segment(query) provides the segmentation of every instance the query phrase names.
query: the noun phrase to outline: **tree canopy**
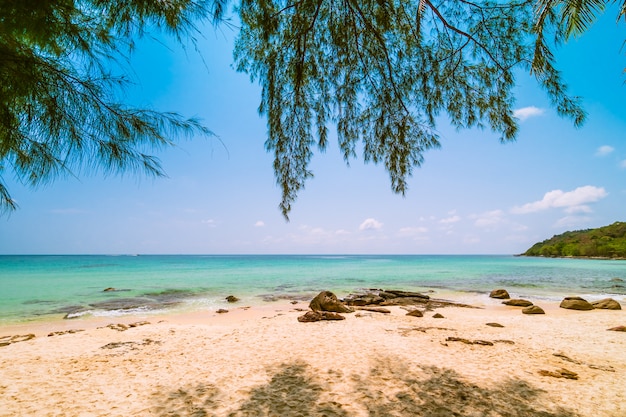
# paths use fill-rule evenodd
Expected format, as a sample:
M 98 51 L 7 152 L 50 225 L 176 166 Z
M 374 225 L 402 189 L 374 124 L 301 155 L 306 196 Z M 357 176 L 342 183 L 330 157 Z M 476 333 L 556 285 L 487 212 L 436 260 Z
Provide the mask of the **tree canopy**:
M 25 184 L 37 185 L 63 174 L 72 174 L 79 170 L 98 168 L 108 172 L 139 171 L 158 176 L 163 174 L 159 161 L 148 153 L 157 147 L 169 145 L 177 135 L 198 133 L 208 135 L 210 131 L 193 119 L 185 119 L 178 114 L 128 107 L 119 98 L 128 81 L 123 72 L 121 76 L 114 75 L 111 69 L 123 64 L 137 37 L 143 35 L 148 26 L 169 32 L 181 40 L 191 39 L 201 19 L 220 18 L 225 2 L 217 0 L 210 1 L 174 0 L 163 1 L 145 0 L 122 1 L 108 0 L 26 0 L 16 1 L 0 0 L 0 211 L 15 209 L 16 205 L 2 178 L 8 170 Z
M 407 188 L 407 179 L 423 161 L 425 150 L 440 146 L 437 125 L 439 115 L 457 128 L 489 128 L 500 135 L 502 141 L 514 140 L 519 124 L 513 115 L 515 76 L 517 69 L 532 72 L 560 115 L 572 118 L 578 126 L 585 117 L 577 97 L 570 97 L 557 69 L 544 30 L 552 29 L 558 19 L 556 11 L 550 8 L 542 14 L 542 32 L 536 32 L 536 1 L 467 1 L 337 0 L 261 1 L 243 0 L 239 11 L 242 24 L 235 51 L 238 69 L 249 73 L 263 87 L 260 110 L 268 119 L 267 149 L 274 152 L 274 171 L 283 196 L 280 207 L 286 217 L 298 192 L 312 175 L 308 165 L 315 146 L 322 150 L 326 147 L 329 123 L 336 125 L 340 148 L 346 160 L 356 156 L 357 144 L 362 143 L 364 160 L 383 163 L 390 176 L 393 192 L 404 193 Z M 558 24 L 554 36 L 557 41 L 563 37 Z
M 385 164 L 394 192 L 404 193 L 413 170 L 422 164 L 425 151 L 440 146 L 437 124 L 444 120 L 458 128 L 487 128 L 498 133 L 502 142 L 515 139 L 519 126 L 513 115 L 515 76 L 519 69 L 533 74 L 559 114 L 580 125 L 585 117 L 578 98 L 570 95 L 555 65 L 554 48 L 569 36 L 581 34 L 611 2 L 600 0 L 473 0 L 239 0 L 235 6 L 241 24 L 234 51 L 237 70 L 246 72 L 263 87 L 259 110 L 267 119 L 266 149 L 274 154 L 275 178 L 282 192 L 281 211 L 287 217 L 298 193 L 313 174 L 308 166 L 315 149 L 326 149 L 330 128 L 336 128 L 340 148 L 347 162 L 362 151 L 364 160 Z M 0 0 L 0 211 L 16 208 L 1 176 L 10 172 L 26 184 L 36 185 L 65 173 L 94 168 L 110 172 L 139 171 L 162 176 L 160 162 L 148 153 L 152 148 L 169 145 L 180 134 L 211 133 L 195 119 L 185 119 L 178 114 L 128 107 L 118 96 L 128 80 L 111 72 L 113 63 L 123 61 L 137 39 L 150 27 L 166 31 L 182 41 L 194 38 L 202 21 L 219 21 L 224 15 L 229 0 Z M 618 19 L 626 16 L 626 1 L 620 8 Z
M 528 256 L 557 257 L 593 257 L 626 259 L 626 222 L 616 222 L 610 225 L 594 229 L 590 229 L 574 231 L 569 231 L 538 243 L 529 248 L 523 255 Z

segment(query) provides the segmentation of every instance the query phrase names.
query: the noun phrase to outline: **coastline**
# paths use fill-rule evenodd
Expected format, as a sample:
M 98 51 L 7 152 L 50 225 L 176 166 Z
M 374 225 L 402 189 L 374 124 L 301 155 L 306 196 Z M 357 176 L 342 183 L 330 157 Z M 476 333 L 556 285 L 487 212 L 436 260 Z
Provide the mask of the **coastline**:
M 35 333 L 35 338 L 0 347 L 0 415 L 79 415 L 108 416 L 145 415 L 219 416 L 296 415 L 358 416 L 415 415 L 496 415 L 583 416 L 591 413 L 617 417 L 626 414 L 625 396 L 622 382 L 626 375 L 626 333 L 606 330 L 626 323 L 625 310 L 572 311 L 559 308 L 558 302 L 539 301 L 546 315 L 523 315 L 519 308 L 502 305 L 498 299 L 479 302 L 478 308 L 447 307 L 424 313 L 424 317 L 410 317 L 402 307 L 389 307 L 390 315 L 364 311 L 344 315 L 346 320 L 300 323 L 296 320 L 308 307 L 308 302 L 279 302 L 266 305 L 231 305 L 223 315 L 209 310 L 162 315 L 138 315 L 110 318 L 105 317 L 0 327 L 0 335 Z M 556 378 L 562 368 L 577 374 L 578 379 Z M 142 323 L 122 330 L 106 325 Z M 492 345 L 465 344 L 459 340 L 492 342 Z M 504 327 L 486 326 L 494 321 Z M 432 317 L 439 312 L 444 318 Z

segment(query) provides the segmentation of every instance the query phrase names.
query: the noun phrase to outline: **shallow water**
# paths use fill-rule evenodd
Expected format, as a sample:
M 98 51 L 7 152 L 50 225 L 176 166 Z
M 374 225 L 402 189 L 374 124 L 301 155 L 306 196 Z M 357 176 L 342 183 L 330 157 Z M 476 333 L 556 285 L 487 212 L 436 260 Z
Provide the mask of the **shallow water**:
M 225 297 L 233 293 L 249 306 L 277 300 L 309 299 L 321 290 L 328 289 L 341 296 L 366 288 L 394 288 L 441 293 L 486 293 L 495 288 L 505 288 L 514 296 L 556 300 L 565 295 L 581 295 L 594 299 L 610 296 L 620 301 L 626 300 L 626 261 L 530 258 L 509 256 L 351 255 L 340 256 L 290 255 L 174 256 L 0 256 L 0 324 L 51 318 L 91 316 L 113 316 L 125 314 L 210 309 L 226 306 Z M 103 291 L 109 287 L 115 291 Z

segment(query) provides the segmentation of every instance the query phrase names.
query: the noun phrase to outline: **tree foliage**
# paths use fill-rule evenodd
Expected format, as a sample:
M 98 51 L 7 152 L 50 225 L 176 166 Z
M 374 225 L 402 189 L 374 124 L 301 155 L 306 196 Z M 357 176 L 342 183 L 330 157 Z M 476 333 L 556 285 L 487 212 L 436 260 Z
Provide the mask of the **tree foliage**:
M 325 150 L 329 125 L 336 124 L 339 146 L 346 160 L 356 156 L 357 145 L 361 143 L 364 160 L 383 163 L 389 173 L 393 192 L 404 193 L 407 188 L 407 179 L 422 162 L 426 151 L 440 145 L 436 127 L 439 115 L 457 128 L 487 127 L 498 133 L 502 141 L 514 140 L 519 125 L 513 114 L 516 69 L 532 71 L 559 113 L 572 119 L 577 126 L 583 122 L 584 115 L 577 98 L 568 96 L 547 42 L 537 37 L 534 1 L 515 2 L 450 0 L 441 1 L 363 0 L 242 0 L 239 11 L 242 27 L 236 45 L 235 55 L 239 70 L 248 73 L 263 86 L 260 110 L 268 119 L 267 149 L 274 152 L 274 169 L 283 197 L 280 207 L 286 217 L 298 192 L 312 175 L 308 165 L 315 147 Z
M 561 257 L 588 257 L 615 258 L 626 259 L 626 222 L 616 222 L 611 225 L 593 229 L 566 232 L 534 245 L 523 254 L 526 256 Z
M 112 75 L 111 69 L 123 63 L 132 48 L 136 37 L 144 34 L 148 27 L 169 32 L 181 40 L 191 39 L 200 20 L 221 15 L 225 2 L 217 0 L 210 2 L 186 0 L 155 1 L 151 0 L 118 1 L 110 0 L 0 0 L 0 210 L 13 210 L 16 206 L 3 180 L 3 173 L 12 173 L 23 183 L 37 185 L 61 175 L 96 168 L 109 172 L 139 171 L 158 176 L 163 174 L 158 159 L 144 152 L 169 144 L 174 136 L 180 134 L 211 133 L 196 120 L 183 118 L 178 114 L 128 107 L 118 98 L 129 81 L 123 76 Z
M 502 141 L 514 140 L 519 126 L 513 114 L 515 77 L 519 70 L 532 73 L 560 115 L 571 118 L 577 126 L 585 119 L 577 97 L 570 97 L 555 65 L 554 48 L 569 36 L 581 34 L 611 2 L 604 0 L 252 0 L 240 0 L 235 3 L 241 24 L 235 48 L 236 65 L 262 85 L 260 112 L 268 118 L 267 150 L 274 153 L 274 172 L 282 192 L 281 211 L 287 217 L 299 191 L 313 174 L 308 166 L 315 149 L 326 149 L 330 127 L 336 128 L 339 146 L 347 163 L 361 151 L 365 160 L 383 164 L 390 175 L 393 192 L 404 193 L 413 170 L 423 163 L 425 151 L 440 146 L 436 123 L 449 123 L 458 128 L 487 128 L 499 134 Z M 110 172 L 140 171 L 162 176 L 159 161 L 146 152 L 170 143 L 179 134 L 211 133 L 194 119 L 185 119 L 177 114 L 127 107 L 119 97 L 128 80 L 111 72 L 114 62 L 123 62 L 135 39 L 152 27 L 169 33 L 181 41 L 192 40 L 203 20 L 219 21 L 230 1 L 226 0 L 0 0 L 0 211 L 16 208 L 2 177 L 9 172 L 26 184 L 36 185 L 66 173 L 95 168 Z M 626 1 L 620 7 L 618 19 L 626 18 Z

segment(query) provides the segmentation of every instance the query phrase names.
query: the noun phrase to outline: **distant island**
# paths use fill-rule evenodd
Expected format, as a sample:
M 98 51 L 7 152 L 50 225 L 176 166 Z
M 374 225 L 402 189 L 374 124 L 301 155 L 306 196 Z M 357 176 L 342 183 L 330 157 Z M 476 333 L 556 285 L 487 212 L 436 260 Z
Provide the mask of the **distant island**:
M 597 258 L 612 259 L 626 259 L 626 222 L 615 222 L 613 224 L 599 228 L 565 232 L 542 242 L 536 243 L 521 256 L 562 257 Z

